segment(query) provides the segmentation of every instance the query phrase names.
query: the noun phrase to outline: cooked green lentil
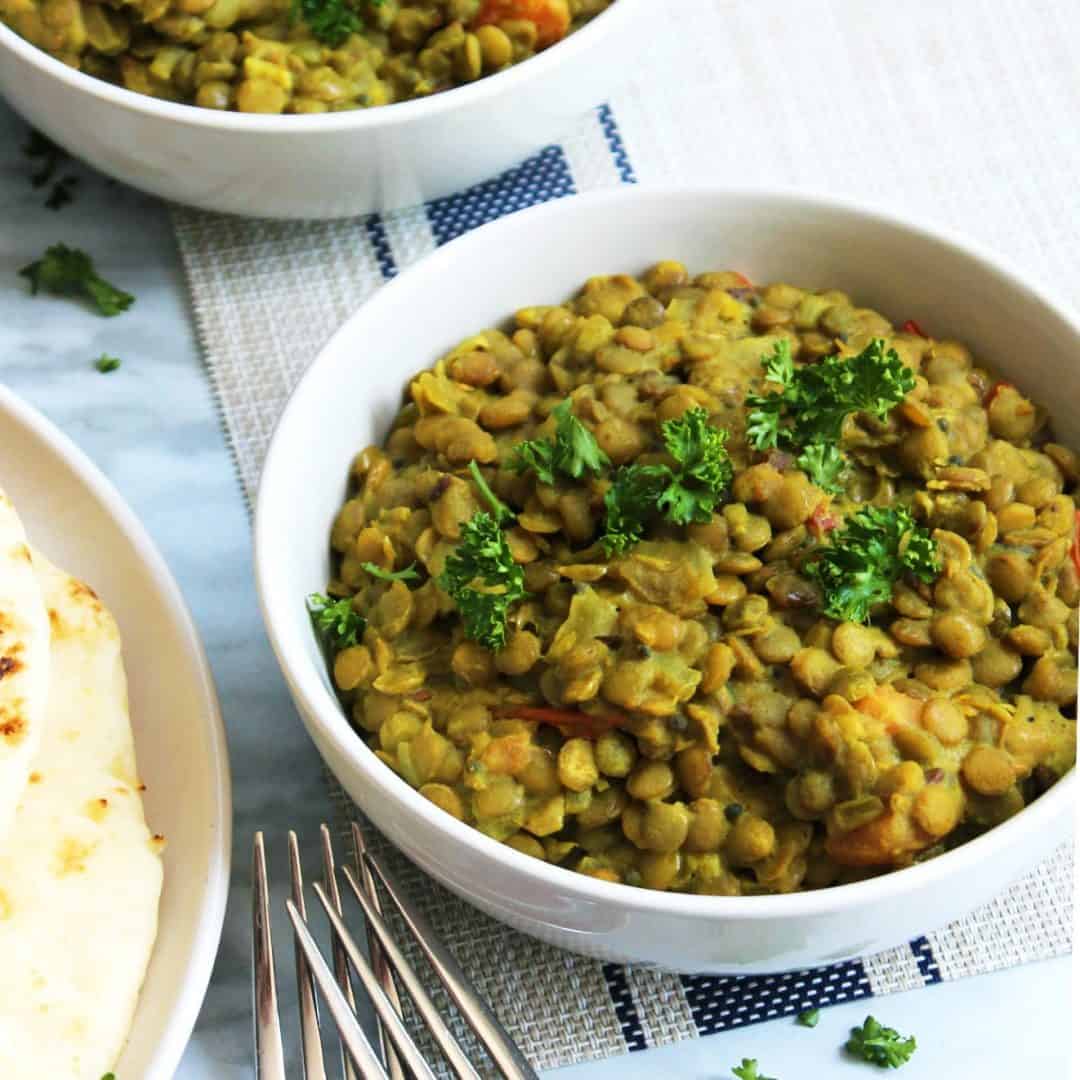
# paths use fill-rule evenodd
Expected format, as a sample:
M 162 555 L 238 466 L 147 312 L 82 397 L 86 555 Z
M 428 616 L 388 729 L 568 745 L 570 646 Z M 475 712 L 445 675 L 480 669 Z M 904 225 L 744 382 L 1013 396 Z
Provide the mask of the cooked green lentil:
M 213 109 L 260 113 L 314 113 L 371 107 L 431 95 L 507 68 L 552 45 L 606 9 L 614 0 L 298 0 L 261 0 L 0 0 L 0 18 L 27 40 L 71 66 L 141 94 Z
M 733 271 L 691 275 L 681 263 L 662 262 L 640 276 L 596 276 L 570 303 L 521 309 L 508 327 L 480 331 L 412 380 L 387 444 L 360 452 L 331 539 L 337 565 L 328 589 L 368 617 L 363 639 L 334 657 L 334 678 L 356 726 L 382 760 L 441 809 L 522 852 L 612 882 L 719 895 L 785 892 L 850 882 L 938 854 L 1018 812 L 1074 764 L 1079 585 L 1076 539 L 1078 456 L 1052 439 L 1046 414 L 1012 385 L 997 382 L 961 343 L 927 337 L 914 323 L 898 329 L 839 290 L 811 291 L 780 283 L 755 288 Z M 749 448 L 745 396 L 763 394 L 762 359 L 786 341 L 797 366 L 854 355 L 879 338 L 912 373 L 914 386 L 883 419 L 855 412 L 844 420 L 840 444 L 849 467 L 833 494 L 816 487 L 788 453 Z M 604 498 L 619 465 L 675 466 L 662 437 L 663 425 L 694 409 L 725 430 L 734 476 L 724 502 L 687 526 L 653 516 L 642 539 L 617 556 L 603 556 Z M 807 568 L 857 511 L 904 506 L 932 540 L 937 561 L 929 580 L 902 574 L 865 623 L 838 622 L 821 614 L 826 601 Z M 529 595 L 510 606 L 504 646 L 494 651 L 465 636 L 459 611 L 438 581 L 467 524 L 488 505 L 470 474 L 470 464 L 516 516 L 504 533 Z M 551 484 L 509 467 L 523 441 L 554 437 L 555 408 L 565 399 L 604 452 L 580 476 L 550 475 Z M 415 564 L 422 574 L 408 583 L 367 572 L 365 563 L 393 572 Z

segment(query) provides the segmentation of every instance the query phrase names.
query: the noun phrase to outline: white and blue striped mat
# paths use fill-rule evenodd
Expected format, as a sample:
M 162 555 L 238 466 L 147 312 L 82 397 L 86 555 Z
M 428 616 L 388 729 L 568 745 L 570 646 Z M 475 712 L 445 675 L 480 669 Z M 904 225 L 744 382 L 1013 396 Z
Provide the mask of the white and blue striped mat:
M 624 967 L 572 955 L 529 939 L 477 913 L 400 859 L 399 872 L 471 976 L 534 1062 L 543 1069 L 701 1036 L 818 1007 L 913 988 L 1061 954 L 1070 949 L 1072 868 L 1070 844 L 993 903 L 963 920 L 879 955 L 777 976 L 703 977 Z M 245 492 L 250 498 L 274 423 L 289 391 L 327 338 L 364 298 L 405 266 L 469 229 L 526 206 L 607 185 L 635 182 L 635 171 L 611 107 L 594 112 L 565 143 L 550 147 L 503 176 L 465 192 L 412 210 L 345 222 L 290 223 L 240 220 L 177 209 L 175 222 L 211 378 Z M 339 787 L 329 782 L 341 824 L 357 812 Z

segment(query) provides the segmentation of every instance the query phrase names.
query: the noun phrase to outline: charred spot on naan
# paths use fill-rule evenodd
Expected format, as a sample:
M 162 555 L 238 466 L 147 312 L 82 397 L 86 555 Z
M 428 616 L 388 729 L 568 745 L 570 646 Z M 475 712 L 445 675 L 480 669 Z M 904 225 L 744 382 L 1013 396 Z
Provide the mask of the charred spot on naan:
M 47 609 L 53 637 L 60 638 L 78 635 L 100 637 L 111 640 L 119 640 L 119 632 L 114 620 L 92 588 L 83 582 L 70 577 L 64 585 L 70 603 L 65 604 L 63 612 L 52 606 Z
M 21 644 L 12 647 L 10 651 L 0 656 L 0 680 L 21 670 L 23 666 L 23 662 L 18 655 L 22 650 Z
M 0 742 L 12 747 L 19 745 L 27 735 L 27 721 L 22 700 L 17 700 L 9 704 L 0 704 Z
M 109 809 L 109 802 L 107 798 L 101 797 L 99 798 L 91 799 L 87 805 L 86 812 L 87 816 L 94 822 L 99 824 L 104 821 Z

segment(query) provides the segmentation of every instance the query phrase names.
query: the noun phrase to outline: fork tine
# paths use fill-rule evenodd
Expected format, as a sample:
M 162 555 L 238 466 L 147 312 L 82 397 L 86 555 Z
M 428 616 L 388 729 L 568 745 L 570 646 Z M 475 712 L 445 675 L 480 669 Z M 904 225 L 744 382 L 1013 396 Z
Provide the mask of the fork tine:
M 389 872 L 375 856 L 366 851 L 365 858 L 375 872 L 435 971 L 463 1016 L 485 1047 L 506 1080 L 537 1080 L 537 1075 L 489 1007 L 470 982 L 458 963 L 423 915 L 405 895 Z
M 386 1032 L 417 1080 L 435 1080 L 434 1076 L 379 983 L 371 965 L 360 951 L 339 914 L 335 911 L 321 886 L 315 885 L 315 891 L 326 912 L 336 938 L 340 940 L 370 997 L 371 1001 Z
M 319 1027 L 319 1019 L 311 974 L 304 952 L 294 940 L 295 961 L 303 1066 L 304 1080 L 327 1080 Z M 288 839 L 292 900 L 304 920 L 307 916 L 303 893 L 303 879 L 296 833 L 290 829 Z
M 327 825 L 323 823 L 320 828 L 323 860 L 323 885 L 338 915 L 342 912 L 340 893 L 338 886 L 331 833 Z M 332 955 L 335 976 L 344 996 L 352 1011 L 356 1011 L 355 999 L 349 973 L 347 954 L 338 936 L 332 935 Z M 356 1080 L 356 1074 L 343 1042 L 341 1046 L 343 1076 L 345 1080 Z M 385 1046 L 379 1046 L 383 1052 L 382 1057 L 386 1061 Z M 382 1033 L 380 1028 L 379 1035 L 382 1044 Z M 391 1080 L 397 1079 L 391 1073 Z
M 397 975 L 401 979 L 434 1038 L 460 1080 L 479 1080 L 477 1072 L 471 1065 L 441 1017 L 434 1003 L 391 935 L 382 917 L 375 909 L 370 899 L 361 888 L 350 867 L 343 867 L 343 874 L 351 890 L 363 909 L 369 925 L 375 932 L 387 958 Z
M 286 902 L 286 909 L 293 926 L 296 940 L 308 963 L 313 977 L 323 995 L 329 1011 L 356 1066 L 364 1080 L 389 1080 L 370 1043 L 332 974 L 296 905 L 291 899 Z
M 252 911 L 253 933 L 253 1004 L 256 1050 L 256 1075 L 259 1080 L 287 1080 L 286 1076 L 279 1018 L 269 913 L 269 895 L 263 832 L 257 832 L 254 839 L 253 852 L 253 902 Z
M 372 968 L 383 990 L 399 1017 L 403 1014 L 400 999 L 389 965 L 371 927 L 368 923 L 366 931 Z M 351 825 L 357 867 L 361 884 L 377 912 L 382 915 L 382 908 L 371 872 L 363 856 L 366 850 L 366 841 L 357 823 L 353 821 Z M 392 1047 L 383 1039 L 384 1058 L 391 1080 L 405 1080 L 404 1073 Z M 340 901 L 337 901 L 337 913 L 341 914 Z M 336 879 L 333 884 L 336 894 L 337 886 Z M 380 1027 L 380 1038 L 383 1033 Z

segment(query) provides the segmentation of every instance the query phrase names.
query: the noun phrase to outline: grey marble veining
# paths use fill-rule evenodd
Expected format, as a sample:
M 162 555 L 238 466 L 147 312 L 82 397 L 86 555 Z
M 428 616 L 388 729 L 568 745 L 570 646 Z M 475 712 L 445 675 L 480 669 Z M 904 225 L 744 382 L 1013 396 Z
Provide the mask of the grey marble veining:
M 316 870 L 316 827 L 328 814 L 319 761 L 292 708 L 262 630 L 252 581 L 248 519 L 193 334 L 187 294 L 165 207 L 78 167 L 63 170 L 80 175 L 75 203 L 56 213 L 43 208 L 45 193 L 30 187 L 31 166 L 19 150 L 26 127 L 0 104 L 0 379 L 45 413 L 98 463 L 132 505 L 164 553 L 191 606 L 211 659 L 227 725 L 234 783 L 235 841 L 232 885 L 222 947 L 195 1034 L 178 1073 L 179 1080 L 237 1080 L 252 1077 L 249 990 L 249 847 L 257 827 L 268 833 L 280 900 L 284 873 L 284 831 L 291 826 L 307 837 L 308 873 Z M 1064 959 L 874 1002 L 874 1012 L 901 1029 L 917 1031 L 922 1051 L 905 1070 L 907 1080 L 954 1075 L 997 1077 L 1028 1075 L 1062 1076 L 1062 1034 L 1070 1029 L 1069 961 Z M 782 1020 L 625 1059 L 567 1069 L 566 1080 L 615 1080 L 615 1076 L 728 1077 L 729 1064 L 756 1054 L 769 1074 L 792 1080 L 813 1076 L 862 1076 L 866 1068 L 844 1061 L 835 1050 L 851 1024 L 860 1022 L 867 1006 L 860 1003 L 830 1009 L 814 1034 Z M 31 298 L 16 271 L 56 241 L 82 247 L 94 256 L 103 275 L 138 295 L 131 311 L 105 320 L 70 299 Z M 91 361 L 104 351 L 122 357 L 122 368 L 109 376 L 94 371 Z M 1015 1001 L 1025 1002 L 1023 1031 L 1015 1026 Z M 283 1005 L 291 1009 L 291 981 L 282 978 Z M 277 915 L 277 940 L 287 945 L 283 916 Z M 279 946 L 279 969 L 289 968 L 289 949 Z

